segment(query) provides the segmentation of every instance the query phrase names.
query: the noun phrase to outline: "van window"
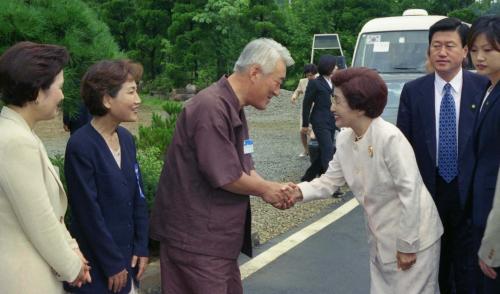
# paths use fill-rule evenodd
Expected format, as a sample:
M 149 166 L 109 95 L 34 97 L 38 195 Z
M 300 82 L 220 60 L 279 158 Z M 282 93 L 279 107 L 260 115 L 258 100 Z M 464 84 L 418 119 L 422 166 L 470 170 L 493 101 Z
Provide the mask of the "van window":
M 363 33 L 360 37 L 353 65 L 355 67 L 367 67 L 375 69 L 380 73 L 425 73 L 425 62 L 427 53 L 428 42 L 427 44 L 428 33 L 427 29 L 420 31 L 375 32 Z

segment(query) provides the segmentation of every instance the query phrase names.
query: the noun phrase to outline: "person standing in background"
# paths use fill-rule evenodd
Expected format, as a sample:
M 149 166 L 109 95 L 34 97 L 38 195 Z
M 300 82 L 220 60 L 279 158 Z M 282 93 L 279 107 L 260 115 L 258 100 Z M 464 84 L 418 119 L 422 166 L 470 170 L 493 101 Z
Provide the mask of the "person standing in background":
M 435 202 L 444 227 L 440 258 L 439 281 L 441 293 L 473 293 L 474 256 L 472 245 L 472 233 L 471 220 L 466 208 L 466 201 L 471 178 L 471 142 L 474 120 L 478 110 L 480 101 L 478 97 L 488 82 L 484 77 L 462 69 L 462 65 L 467 56 L 466 40 L 469 27 L 456 18 L 443 18 L 429 28 L 429 60 L 435 72 L 406 83 L 401 93 L 397 121 L 397 125 L 405 135 L 413 148 L 421 175 L 426 186 Z
M 474 252 L 479 252 L 480 259 L 479 263 L 483 273 L 476 267 L 477 272 L 476 279 L 476 293 L 487 293 L 495 294 L 500 293 L 500 278 L 492 273 L 499 273 L 499 266 L 497 254 L 493 240 L 497 241 L 496 247 L 498 247 L 500 233 L 493 228 L 500 222 L 496 217 L 499 213 L 492 210 L 495 185 L 499 176 L 498 172 L 500 164 L 500 32 L 500 16 L 484 16 L 477 19 L 473 24 L 470 31 L 468 42 L 471 53 L 472 60 L 478 74 L 485 76 L 489 79 L 489 84 L 485 86 L 479 94 L 482 101 L 479 108 L 479 112 L 475 122 L 472 142 L 475 162 L 473 170 L 471 195 L 469 200 L 472 204 L 472 219 L 474 238 Z M 487 223 L 490 228 L 486 231 Z
M 331 76 L 336 68 L 336 58 L 331 55 L 324 55 L 320 57 L 318 65 L 318 77 L 308 82 L 304 97 L 302 115 L 302 132 L 308 132 L 310 122 L 318 143 L 320 155 L 317 160 L 317 163 L 312 162 L 312 165 L 316 165 L 321 167 L 321 173 L 325 172 L 328 167 L 328 163 L 332 160 L 335 149 L 334 139 L 336 127 L 335 126 L 335 119 L 330 111 L 331 105 L 331 99 L 333 88 L 331 80 Z M 301 180 L 305 181 L 314 178 L 311 173 L 306 173 Z
M 307 87 L 309 81 L 315 78 L 317 74 L 317 67 L 313 64 L 306 64 L 304 67 L 303 73 L 305 77 L 300 80 L 298 85 L 296 89 L 293 93 L 291 97 L 291 103 L 295 105 L 297 102 L 300 96 L 304 94 Z M 300 127 L 300 137 L 303 148 L 303 152 L 299 154 L 299 157 L 304 157 L 309 156 L 308 141 L 308 137 L 310 130 L 305 131 L 302 127 L 302 108 L 301 106 Z

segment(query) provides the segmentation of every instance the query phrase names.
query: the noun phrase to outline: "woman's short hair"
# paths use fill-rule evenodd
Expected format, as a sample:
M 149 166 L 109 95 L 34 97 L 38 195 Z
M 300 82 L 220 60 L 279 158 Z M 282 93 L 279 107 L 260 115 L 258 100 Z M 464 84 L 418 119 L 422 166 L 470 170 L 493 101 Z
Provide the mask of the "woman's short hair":
M 325 76 L 323 75 L 329 76 L 333 71 L 336 65 L 336 60 L 335 56 L 326 54 L 328 55 L 323 55 L 319 58 L 318 67 L 318 72 L 319 74 Z
M 384 81 L 375 70 L 360 67 L 362 68 L 350 68 L 336 71 L 332 78 L 332 83 L 342 91 L 350 108 L 364 111 L 366 116 L 371 118 L 375 118 L 381 115 L 387 102 L 388 89 Z
M 318 71 L 316 65 L 314 64 L 307 64 L 305 65 L 304 66 L 303 72 L 305 76 L 307 74 L 309 73 L 313 74 L 317 74 Z
M 130 60 L 123 59 L 121 60 L 106 60 L 100 61 L 89 68 L 83 77 L 81 83 L 81 88 L 80 93 L 83 100 L 90 113 L 95 116 L 104 116 L 109 110 L 103 105 L 103 98 L 106 94 L 114 98 L 120 90 L 123 84 L 128 81 L 134 81 L 139 82 L 143 73 L 143 68 L 141 64 L 133 62 Z
M 290 66 L 294 64 L 294 61 L 287 48 L 286 48 L 279 43 L 271 39 L 265 38 L 259 38 L 248 43 L 244 48 L 234 66 L 234 72 L 244 72 L 252 65 L 256 64 L 260 65 L 264 74 L 270 74 L 275 70 L 278 60 L 282 59 L 286 66 Z
M 467 41 L 469 49 L 472 47 L 475 41 L 479 35 L 484 34 L 487 40 L 496 51 L 500 51 L 500 16 L 496 16 L 490 15 L 492 16 L 484 16 L 480 17 L 475 21 L 473 23 L 469 32 L 468 39 Z
M 0 88 L 1 98 L 6 105 L 12 105 L 22 107 L 27 103 L 37 99 L 39 91 L 48 89 L 53 83 L 55 78 L 62 70 L 69 60 L 69 53 L 65 48 L 60 46 L 47 44 L 41 44 L 30 42 L 20 42 L 6 50 L 0 57 Z

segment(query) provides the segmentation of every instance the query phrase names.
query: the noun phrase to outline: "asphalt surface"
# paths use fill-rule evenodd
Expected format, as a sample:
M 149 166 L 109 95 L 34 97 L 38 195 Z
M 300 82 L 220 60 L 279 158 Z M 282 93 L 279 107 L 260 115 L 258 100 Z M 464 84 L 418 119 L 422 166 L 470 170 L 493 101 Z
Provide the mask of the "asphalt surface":
M 303 242 L 243 281 L 244 292 L 254 294 L 304 294 L 308 293 L 315 294 L 348 294 L 369 293 L 369 260 L 362 208 L 358 206 L 354 210 Z M 288 233 L 267 243 L 261 248 L 256 248 L 255 256 L 266 250 L 288 236 Z M 332 210 L 319 215 L 309 222 L 314 221 Z M 248 258 L 240 257 L 240 263 L 246 262 Z M 305 223 L 303 227 L 309 224 Z

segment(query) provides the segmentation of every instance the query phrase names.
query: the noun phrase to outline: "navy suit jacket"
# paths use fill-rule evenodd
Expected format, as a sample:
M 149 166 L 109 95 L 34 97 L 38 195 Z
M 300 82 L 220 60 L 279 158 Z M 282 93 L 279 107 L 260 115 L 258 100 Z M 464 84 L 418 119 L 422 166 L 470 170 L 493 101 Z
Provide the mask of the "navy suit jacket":
M 420 172 L 424 182 L 432 196 L 436 201 L 436 151 L 435 91 L 434 86 L 435 74 L 429 74 L 405 84 L 401 93 L 397 121 L 397 125 L 405 135 L 413 147 Z M 471 181 L 472 165 L 470 158 L 472 154 L 472 146 L 470 140 L 472 135 L 475 116 L 479 110 L 480 102 L 478 94 L 482 92 L 487 83 L 487 79 L 463 69 L 463 81 L 461 97 L 458 130 L 458 181 L 460 205 L 464 209 Z
M 146 199 L 142 193 L 142 183 L 136 157 L 136 150 L 132 136 L 125 128 L 121 127 L 117 129 L 121 150 L 121 169 L 117 164 L 108 146 L 100 134 L 89 123 L 76 131 L 70 138 L 68 142 L 65 157 L 65 174 L 67 182 L 68 195 L 71 211 L 71 220 L 70 231 L 78 243 L 82 252 L 89 262 L 91 270 L 92 283 L 70 290 L 77 293 L 112 293 L 107 290 L 108 277 L 115 275 L 124 269 L 128 270 L 129 276 L 127 286 L 119 293 L 130 293 L 130 276 L 135 278 L 137 271 L 130 267 L 132 256 L 148 256 L 148 223 Z
M 315 127 L 335 129 L 335 120 L 330 110 L 331 106 L 331 97 L 333 89 L 332 90 L 323 76 L 319 76 L 314 79 L 309 81 L 304 95 L 302 115 L 302 127 L 308 127 L 310 122 Z M 312 106 L 313 102 L 315 106 Z
M 495 190 L 496 181 L 498 176 L 500 161 L 500 85 L 498 82 L 485 102 L 482 110 L 477 116 L 474 128 L 473 140 L 473 146 L 475 158 L 475 165 L 473 177 L 472 198 L 472 215 L 473 223 L 483 229 L 486 227 L 486 221 L 492 207 Z M 481 98 L 486 94 L 483 91 Z

